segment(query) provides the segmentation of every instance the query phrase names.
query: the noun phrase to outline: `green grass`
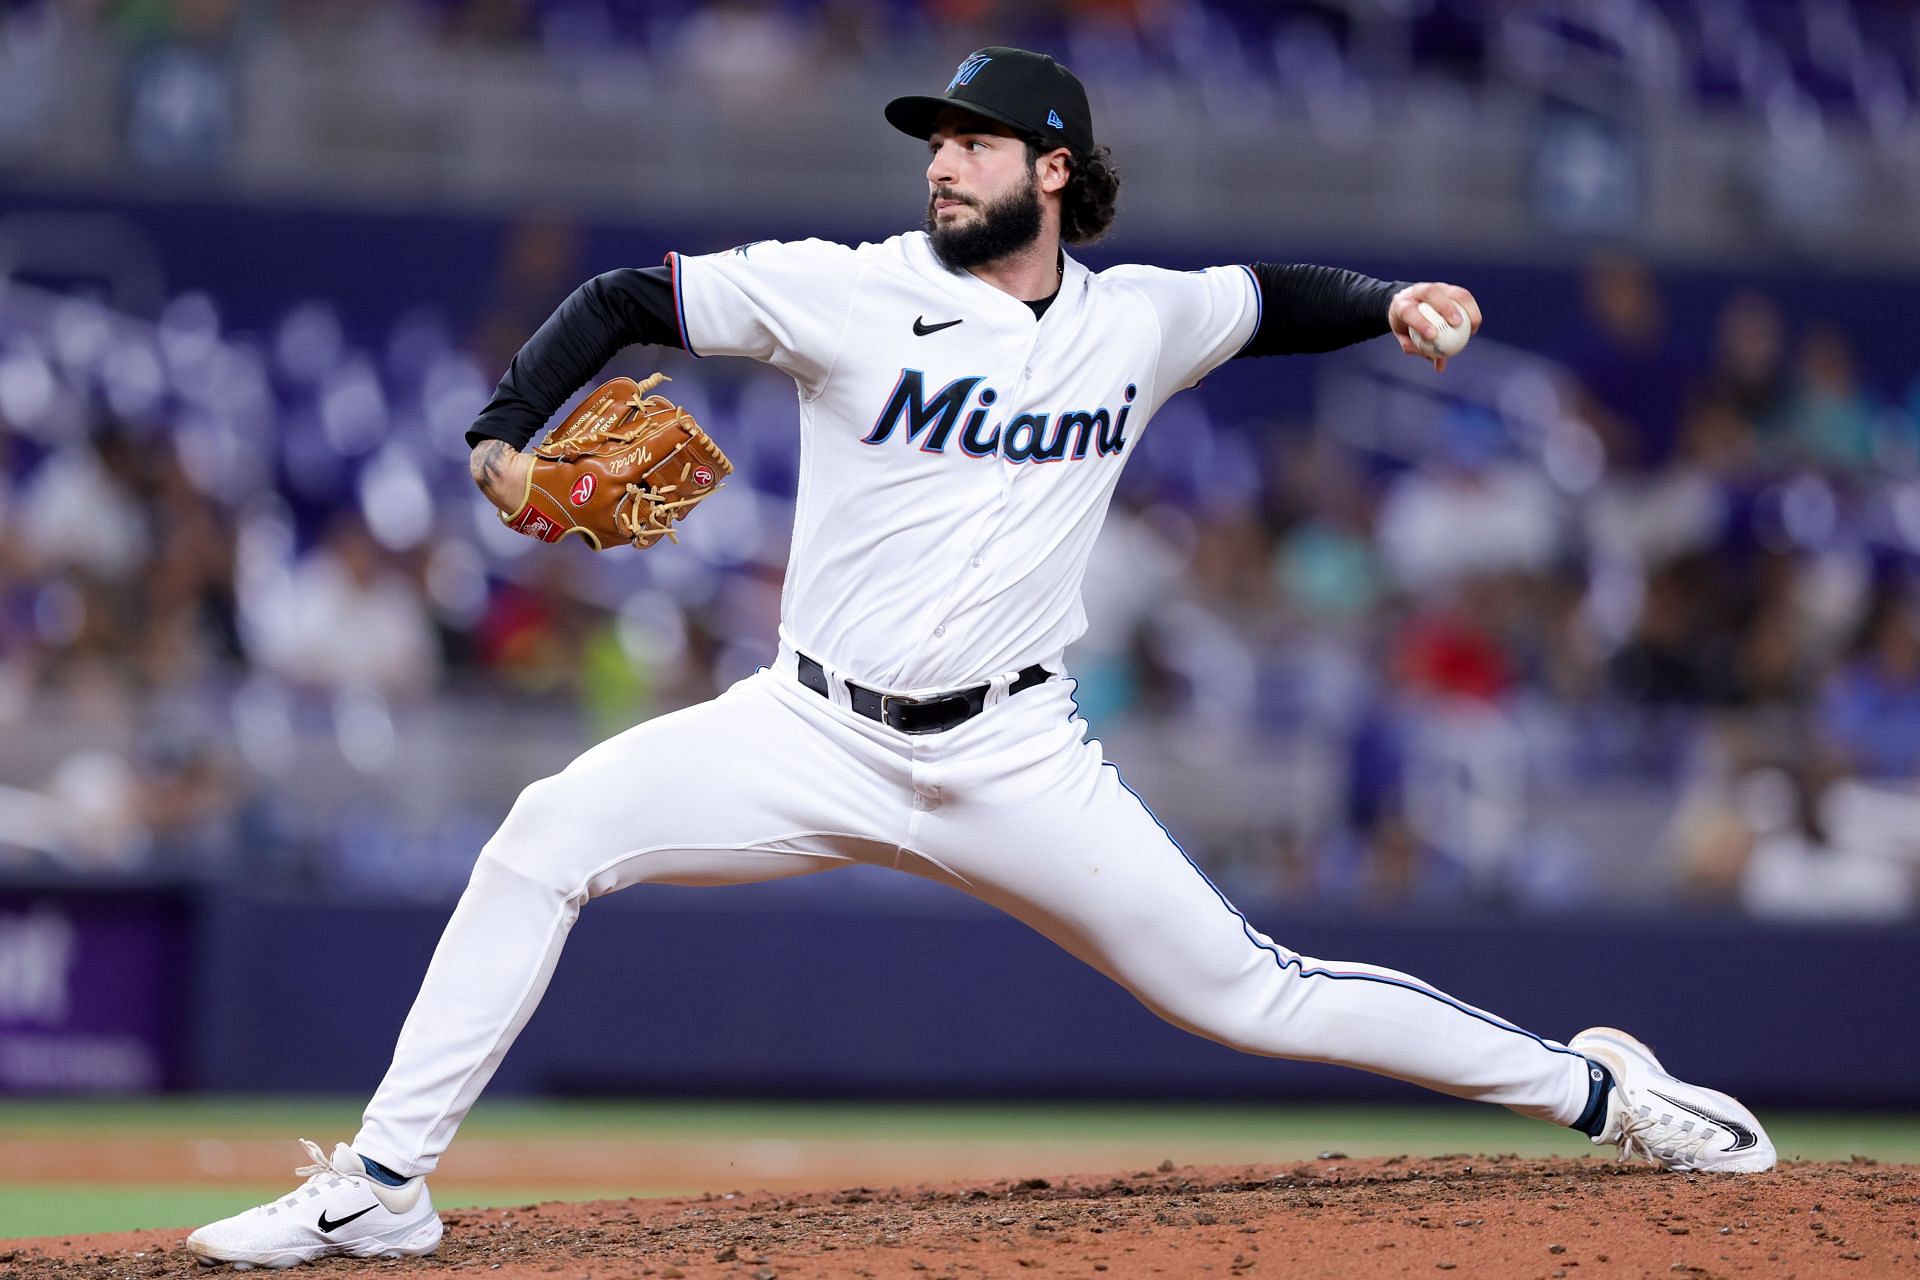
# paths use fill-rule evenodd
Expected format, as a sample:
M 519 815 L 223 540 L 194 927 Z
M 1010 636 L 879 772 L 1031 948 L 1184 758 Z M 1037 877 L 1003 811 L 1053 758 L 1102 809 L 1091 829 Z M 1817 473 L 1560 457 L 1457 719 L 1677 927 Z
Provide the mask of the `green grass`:
M 1415 1107 L 1279 1106 L 844 1104 L 680 1102 L 501 1102 L 478 1106 L 461 1132 L 467 1136 L 722 1139 L 858 1138 L 903 1142 L 1119 1142 L 1149 1145 L 1179 1162 L 1204 1143 L 1253 1147 L 1256 1157 L 1285 1162 L 1333 1148 L 1352 1156 L 1461 1152 L 1576 1155 L 1592 1152 L 1583 1138 L 1497 1110 L 1457 1105 Z M 303 1134 L 329 1145 L 357 1129 L 359 1102 L 341 1099 L 193 1098 L 126 1101 L 0 1102 L 0 1133 L 9 1138 L 148 1136 L 287 1139 L 290 1169 L 300 1155 L 290 1139 Z M 0 1183 L 0 1238 L 191 1224 L 227 1214 L 293 1188 L 291 1177 L 275 1185 L 206 1187 L 188 1182 L 159 1186 Z M 1920 1115 L 1768 1112 L 1764 1118 L 1784 1158 L 1840 1159 L 1859 1154 L 1886 1162 L 1920 1163 Z M 520 1204 L 561 1197 L 578 1200 L 632 1195 L 636 1188 L 472 1188 L 435 1184 L 436 1201 L 447 1206 Z
M 186 1228 L 233 1214 L 293 1189 L 296 1181 L 291 1178 L 278 1183 L 214 1186 L 105 1186 L 59 1183 L 37 1186 L 0 1186 L 0 1239 L 160 1228 Z M 467 1188 L 434 1186 L 434 1203 L 444 1209 L 478 1206 L 522 1205 L 560 1198 L 554 1192 L 537 1188 Z M 626 1198 L 632 1189 L 612 1188 L 568 1189 L 564 1197 L 570 1200 Z

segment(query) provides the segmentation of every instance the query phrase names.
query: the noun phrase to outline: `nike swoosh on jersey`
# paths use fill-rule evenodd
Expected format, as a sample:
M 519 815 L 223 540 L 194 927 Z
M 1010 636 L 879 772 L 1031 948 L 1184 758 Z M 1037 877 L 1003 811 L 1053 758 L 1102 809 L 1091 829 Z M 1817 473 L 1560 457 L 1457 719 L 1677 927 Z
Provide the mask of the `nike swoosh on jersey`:
M 1757 1145 L 1757 1137 L 1750 1129 L 1731 1119 L 1690 1106 L 1650 1088 L 1648 1091 L 1672 1105 L 1726 1129 L 1734 1135 L 1735 1141 L 1726 1151 L 1731 1152 L 1748 1149 Z
M 964 318 L 929 325 L 924 322 L 924 317 L 916 317 L 913 326 L 913 331 L 916 336 L 925 336 L 962 323 Z

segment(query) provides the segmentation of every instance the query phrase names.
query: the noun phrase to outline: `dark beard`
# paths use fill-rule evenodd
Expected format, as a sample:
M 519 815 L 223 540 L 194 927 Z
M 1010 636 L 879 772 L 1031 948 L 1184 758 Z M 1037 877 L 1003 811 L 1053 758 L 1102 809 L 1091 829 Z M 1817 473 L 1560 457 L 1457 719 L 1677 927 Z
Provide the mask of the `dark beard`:
M 1043 227 L 1042 206 L 1036 181 L 1029 170 L 1027 183 L 996 202 L 972 205 L 984 215 L 969 225 L 943 228 L 936 221 L 933 205 L 936 198 L 960 198 L 952 191 L 940 190 L 930 195 L 925 225 L 934 252 L 950 270 L 965 270 L 1000 259 L 1030 247 L 1037 240 Z

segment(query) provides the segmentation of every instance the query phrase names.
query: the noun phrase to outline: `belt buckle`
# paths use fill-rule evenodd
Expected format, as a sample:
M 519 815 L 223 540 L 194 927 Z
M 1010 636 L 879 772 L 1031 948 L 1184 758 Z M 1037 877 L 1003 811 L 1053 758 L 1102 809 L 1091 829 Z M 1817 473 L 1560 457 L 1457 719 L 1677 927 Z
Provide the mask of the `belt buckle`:
M 895 728 L 903 728 L 894 721 L 891 708 L 895 705 L 910 707 L 921 705 L 921 700 L 907 696 L 881 693 L 880 718 L 881 722 Z
M 882 722 L 901 732 L 914 735 L 942 732 L 958 725 L 968 718 L 966 700 L 957 694 L 928 698 L 918 698 L 898 695 L 882 694 L 881 709 Z M 891 712 L 896 707 L 906 711 L 923 711 L 929 707 L 957 702 L 956 712 L 938 720 L 917 723 L 904 716 L 897 720 Z

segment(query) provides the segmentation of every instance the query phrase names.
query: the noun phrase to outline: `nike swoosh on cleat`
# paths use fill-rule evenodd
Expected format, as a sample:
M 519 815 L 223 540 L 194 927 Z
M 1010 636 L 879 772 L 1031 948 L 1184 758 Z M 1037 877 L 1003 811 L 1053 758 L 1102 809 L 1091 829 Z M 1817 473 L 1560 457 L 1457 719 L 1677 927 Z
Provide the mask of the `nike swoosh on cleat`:
M 329 1233 L 380 1207 L 377 1202 L 357 1212 L 338 1219 L 329 1220 L 324 1209 L 319 1217 L 318 1224 L 319 1230 L 324 1233 Z
M 1734 1135 L 1735 1142 L 1725 1150 L 1725 1154 L 1739 1151 L 1757 1146 L 1757 1136 L 1745 1126 L 1728 1118 L 1688 1105 L 1650 1088 L 1648 1092 L 1672 1105 L 1726 1129 Z
M 924 322 L 924 317 L 916 317 L 912 327 L 915 336 L 925 336 L 962 323 L 964 318 L 929 325 Z

